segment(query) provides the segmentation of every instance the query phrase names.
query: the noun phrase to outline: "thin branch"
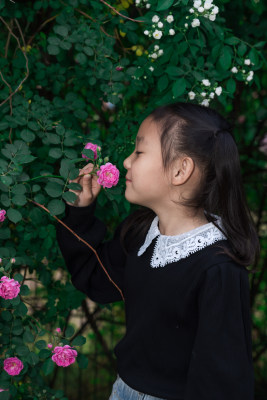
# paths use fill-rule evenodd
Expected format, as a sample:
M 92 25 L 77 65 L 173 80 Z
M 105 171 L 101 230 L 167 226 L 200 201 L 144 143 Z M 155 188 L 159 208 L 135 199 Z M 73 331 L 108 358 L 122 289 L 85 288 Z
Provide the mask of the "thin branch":
M 15 20 L 22 38 L 22 40 L 24 44 L 24 50 L 22 50 L 19 39 L 12 31 L 9 26 L 1 16 L 0 15 L 0 19 L 6 27 L 10 33 L 16 40 L 18 44 L 19 49 L 21 50 L 25 58 L 26 62 L 26 74 L 18 86 L 15 90 L 15 91 L 10 94 L 8 98 L 3 101 L 0 105 L 0 107 L 7 102 L 10 98 L 14 96 L 15 93 L 19 90 L 22 85 L 27 79 L 29 75 L 28 59 L 26 54 L 25 41 L 19 24 L 17 20 Z
M 27 45 L 30 45 L 34 38 L 41 29 L 47 24 L 55 19 L 59 14 L 57 14 L 43 22 L 34 34 L 32 35 L 27 43 Z
M 108 277 L 108 278 L 111 282 L 118 290 L 120 293 L 123 300 L 124 302 L 125 300 L 123 294 L 121 290 L 117 285 L 111 278 L 101 261 L 95 249 L 83 239 L 78 235 L 70 228 L 58 218 L 54 215 L 52 216 L 49 210 L 44 206 L 34 201 L 35 200 L 27 199 L 30 201 L 43 209 L 47 212 L 61 224 L 67 229 L 80 241 L 81 241 L 88 247 L 92 250 L 100 264 L 105 273 Z
M 11 35 L 9 31 L 8 36 L 5 48 L 5 58 L 7 58 L 10 41 L 10 39 Z M 10 25 L 12 31 L 13 25 L 13 20 L 11 20 Z
M 119 12 L 113 7 L 105 1 L 104 0 L 100 0 L 100 2 L 101 2 L 110 8 L 117 14 L 124 18 L 134 22 L 141 23 L 141 22 L 145 22 L 146 21 L 137 20 L 130 18 L 124 15 Z

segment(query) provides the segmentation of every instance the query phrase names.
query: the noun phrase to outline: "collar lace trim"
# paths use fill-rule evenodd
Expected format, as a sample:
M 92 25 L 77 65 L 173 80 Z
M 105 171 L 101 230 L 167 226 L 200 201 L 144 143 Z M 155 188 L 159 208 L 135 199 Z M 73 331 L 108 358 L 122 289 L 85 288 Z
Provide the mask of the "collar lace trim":
M 191 254 L 196 252 L 220 240 L 227 240 L 227 237 L 211 222 L 179 235 L 175 236 L 167 236 L 160 233 L 158 226 L 158 216 L 156 216 L 152 222 L 144 243 L 140 248 L 137 254 L 140 257 L 150 245 L 154 238 L 158 237 L 156 242 L 150 264 L 151 267 L 163 267 L 169 263 L 175 262 L 187 257 Z M 216 218 L 216 222 L 221 229 L 223 229 L 221 218 L 222 217 L 212 214 Z

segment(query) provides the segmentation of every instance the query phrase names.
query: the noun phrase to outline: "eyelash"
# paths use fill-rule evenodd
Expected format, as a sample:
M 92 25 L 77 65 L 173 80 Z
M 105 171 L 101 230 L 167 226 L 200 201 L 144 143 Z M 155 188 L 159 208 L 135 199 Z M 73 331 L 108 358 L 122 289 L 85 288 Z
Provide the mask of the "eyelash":
M 135 151 L 136 154 L 138 155 L 142 153 L 142 152 Z

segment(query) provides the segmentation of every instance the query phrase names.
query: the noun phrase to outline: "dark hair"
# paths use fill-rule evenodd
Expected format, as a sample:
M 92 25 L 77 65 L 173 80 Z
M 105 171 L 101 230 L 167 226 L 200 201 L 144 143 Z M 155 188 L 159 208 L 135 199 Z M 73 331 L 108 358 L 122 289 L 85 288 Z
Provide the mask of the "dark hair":
M 174 160 L 182 154 L 191 157 L 201 171 L 201 180 L 192 198 L 178 203 L 196 210 L 203 207 L 208 221 L 214 223 L 225 235 L 230 243 L 230 251 L 228 246 L 218 246 L 236 262 L 244 266 L 250 265 L 257 262 L 260 254 L 260 245 L 258 235 L 248 207 L 242 181 L 241 170 L 238 149 L 232 132 L 231 125 L 216 111 L 212 108 L 191 103 L 179 102 L 158 107 L 148 116 L 158 125 L 161 145 L 163 165 L 165 171 L 171 166 Z M 126 232 L 132 232 L 131 237 L 140 238 L 146 233 L 155 215 L 154 211 L 143 206 L 132 214 L 124 225 L 121 234 L 121 239 L 127 253 Z M 211 214 L 220 215 L 224 231 L 216 224 L 216 220 Z

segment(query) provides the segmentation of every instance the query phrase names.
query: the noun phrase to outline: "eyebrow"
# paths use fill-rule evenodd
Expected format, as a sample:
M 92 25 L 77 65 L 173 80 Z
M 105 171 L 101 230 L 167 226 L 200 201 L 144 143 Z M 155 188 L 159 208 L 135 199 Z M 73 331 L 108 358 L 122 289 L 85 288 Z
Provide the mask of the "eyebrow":
M 144 142 L 145 140 L 143 136 L 137 136 L 136 139 L 137 144 L 139 142 Z

